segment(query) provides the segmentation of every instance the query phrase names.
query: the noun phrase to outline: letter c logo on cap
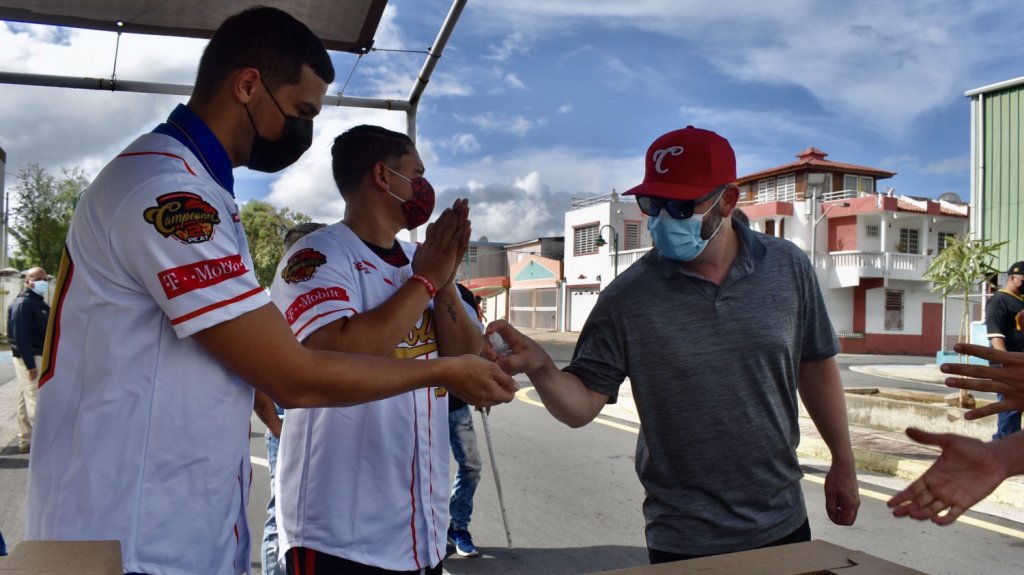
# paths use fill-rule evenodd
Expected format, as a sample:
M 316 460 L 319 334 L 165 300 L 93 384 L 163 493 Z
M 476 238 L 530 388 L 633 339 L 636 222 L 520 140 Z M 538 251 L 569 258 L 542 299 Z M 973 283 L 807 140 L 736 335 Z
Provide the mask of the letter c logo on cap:
M 661 167 L 661 163 L 665 156 L 670 154 L 674 156 L 680 155 L 684 152 L 684 148 L 681 146 L 673 146 L 669 148 L 656 150 L 652 155 L 654 161 L 656 173 L 665 173 L 669 170 Z

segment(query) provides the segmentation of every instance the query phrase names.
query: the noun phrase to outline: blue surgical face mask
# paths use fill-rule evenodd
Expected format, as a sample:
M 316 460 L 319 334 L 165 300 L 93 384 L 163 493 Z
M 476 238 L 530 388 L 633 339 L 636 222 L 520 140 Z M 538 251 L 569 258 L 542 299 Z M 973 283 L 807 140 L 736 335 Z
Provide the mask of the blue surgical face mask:
M 660 253 L 669 259 L 686 262 L 692 261 L 702 253 L 708 243 L 718 232 L 725 218 L 720 219 L 719 224 L 706 240 L 701 235 L 705 215 L 713 211 L 724 194 L 720 194 L 713 205 L 703 214 L 694 214 L 690 217 L 685 219 L 676 219 L 663 210 L 656 216 L 648 219 L 648 228 L 656 246 Z
M 43 279 L 35 280 L 31 289 L 37 294 L 44 297 L 46 296 L 48 288 L 48 282 Z

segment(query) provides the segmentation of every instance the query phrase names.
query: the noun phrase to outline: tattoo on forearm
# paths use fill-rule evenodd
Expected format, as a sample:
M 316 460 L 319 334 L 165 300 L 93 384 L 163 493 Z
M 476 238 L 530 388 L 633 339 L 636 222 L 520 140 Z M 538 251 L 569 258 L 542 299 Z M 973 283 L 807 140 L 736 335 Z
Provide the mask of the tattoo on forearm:
M 453 301 L 449 299 L 444 301 L 444 304 L 447 310 L 447 311 L 451 318 L 453 323 L 457 323 L 457 317 L 455 309 L 455 305 Z

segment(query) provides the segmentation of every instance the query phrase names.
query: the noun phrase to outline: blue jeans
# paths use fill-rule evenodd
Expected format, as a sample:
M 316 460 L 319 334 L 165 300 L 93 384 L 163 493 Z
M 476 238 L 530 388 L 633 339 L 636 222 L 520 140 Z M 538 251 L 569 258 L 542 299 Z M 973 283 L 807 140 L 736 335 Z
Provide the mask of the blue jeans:
M 997 414 L 997 430 L 992 439 L 999 439 L 1013 433 L 1021 431 L 1021 412 L 1017 411 L 1005 411 Z M 999 401 L 1003 401 L 1003 394 L 996 394 Z
M 270 497 L 267 507 L 268 517 L 265 523 L 261 548 L 262 571 L 264 575 L 285 575 L 285 570 L 280 567 L 278 561 L 278 540 L 276 520 L 275 489 L 275 475 L 277 456 L 279 444 L 279 440 L 268 431 L 265 436 L 267 449 L 270 481 Z
M 473 499 L 479 482 L 482 465 L 470 406 L 465 406 L 449 413 L 449 427 L 451 447 L 453 455 L 458 467 L 456 473 L 450 500 L 450 528 L 457 530 L 467 530 L 473 509 Z

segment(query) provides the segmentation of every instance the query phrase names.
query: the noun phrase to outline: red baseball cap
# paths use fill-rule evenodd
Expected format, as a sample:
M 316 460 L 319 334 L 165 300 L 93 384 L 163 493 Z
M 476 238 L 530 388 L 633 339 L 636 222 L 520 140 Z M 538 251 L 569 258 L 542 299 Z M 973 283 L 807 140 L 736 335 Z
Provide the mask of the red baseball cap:
M 701 198 L 720 186 L 736 181 L 735 155 L 728 141 L 714 132 L 688 126 L 684 129 L 669 132 L 656 139 L 647 151 L 645 175 L 643 183 L 626 191 L 623 195 L 641 195 L 680 200 L 693 200 Z

